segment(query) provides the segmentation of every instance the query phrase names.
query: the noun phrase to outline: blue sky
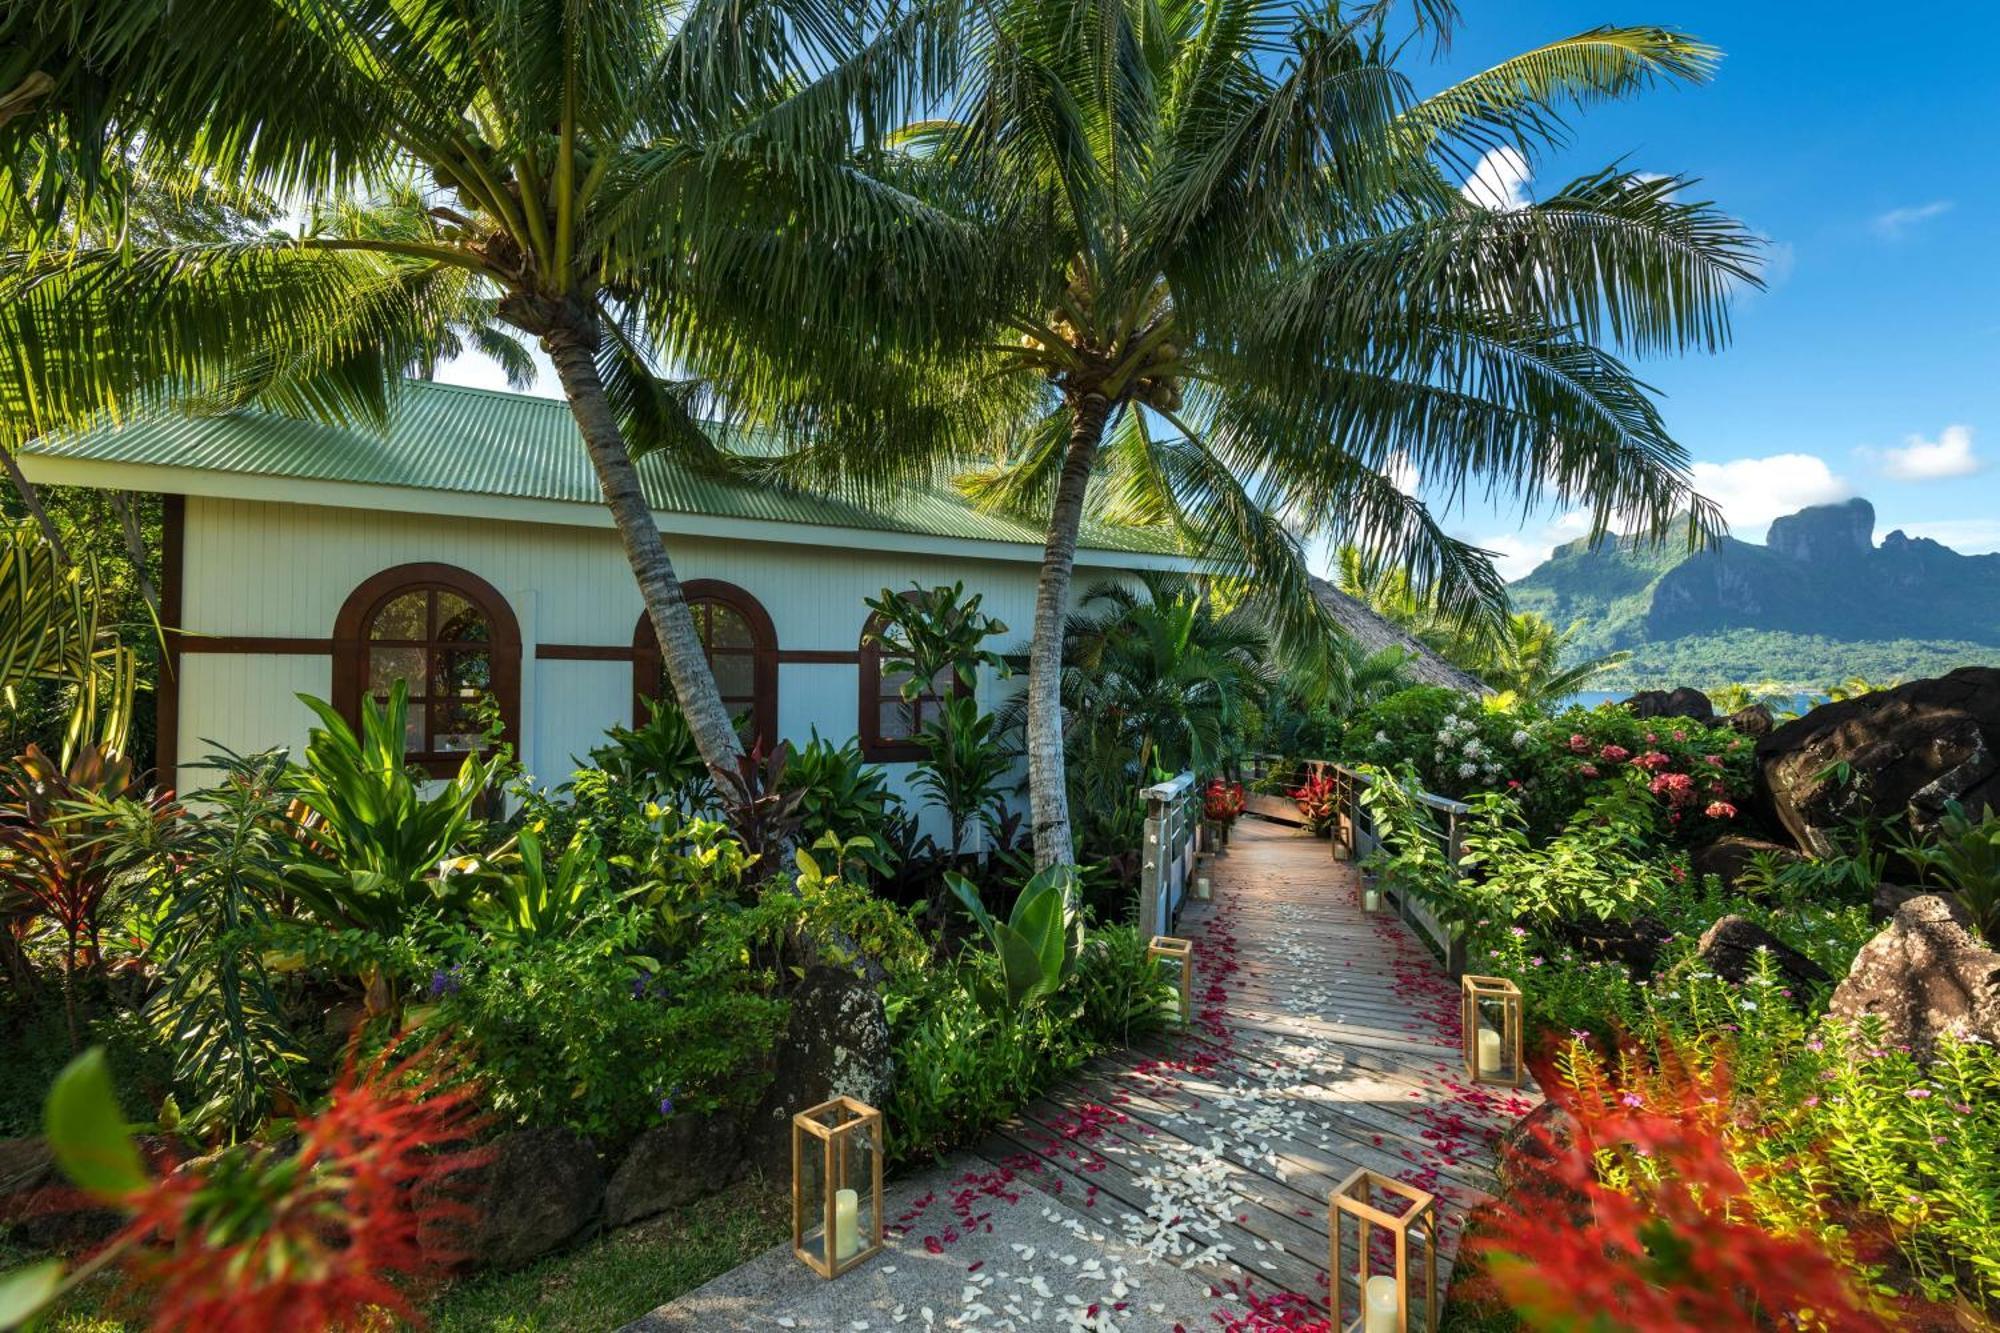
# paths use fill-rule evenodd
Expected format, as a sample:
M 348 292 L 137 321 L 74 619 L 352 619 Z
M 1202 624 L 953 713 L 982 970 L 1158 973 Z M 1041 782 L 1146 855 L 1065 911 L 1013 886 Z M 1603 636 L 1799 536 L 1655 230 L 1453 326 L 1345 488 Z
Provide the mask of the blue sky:
M 1736 536 L 1759 541 L 1770 518 L 1806 505 L 1861 494 L 1876 503 L 1879 536 L 1896 527 L 1969 551 L 2000 551 L 2000 234 L 2000 156 L 1993 148 L 2000 118 L 2000 77 L 1990 55 L 2000 40 L 2000 7 L 1966 4 L 1889 11 L 1840 0 L 1811 6 L 1698 0 L 1468 0 L 1465 24 L 1444 60 L 1418 74 L 1426 91 L 1539 43 L 1603 23 L 1660 23 L 1690 32 L 1725 52 L 1716 80 L 1702 87 L 1666 90 L 1573 116 L 1571 142 L 1521 180 L 1515 163 L 1487 163 L 1491 187 L 1536 193 L 1620 159 L 1632 169 L 1701 177 L 1700 191 L 1771 239 L 1769 289 L 1739 303 L 1734 344 L 1719 355 L 1649 361 L 1639 371 L 1663 392 L 1668 424 L 1696 460 L 1699 486 L 1722 504 Z M 1509 578 L 1524 574 L 1558 542 L 1581 534 L 1579 517 L 1550 512 L 1527 515 L 1474 504 L 1445 515 L 1452 530 L 1496 552 Z M 445 378 L 494 386 L 491 367 L 464 363 Z M 546 373 L 536 391 L 557 392 Z

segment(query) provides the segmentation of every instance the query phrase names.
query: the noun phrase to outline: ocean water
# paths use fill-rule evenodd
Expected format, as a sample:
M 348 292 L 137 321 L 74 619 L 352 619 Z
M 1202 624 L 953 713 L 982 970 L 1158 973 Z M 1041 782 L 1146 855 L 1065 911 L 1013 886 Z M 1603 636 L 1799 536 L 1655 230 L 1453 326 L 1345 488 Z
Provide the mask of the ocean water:
M 1561 706 L 1579 705 L 1586 708 L 1593 708 L 1603 703 L 1620 702 L 1629 697 L 1633 691 L 1582 691 L 1564 700 Z M 1789 705 L 1774 703 L 1774 710 L 1782 713 L 1788 711 L 1794 714 L 1803 714 L 1824 701 L 1822 697 L 1803 694 L 1792 697 Z

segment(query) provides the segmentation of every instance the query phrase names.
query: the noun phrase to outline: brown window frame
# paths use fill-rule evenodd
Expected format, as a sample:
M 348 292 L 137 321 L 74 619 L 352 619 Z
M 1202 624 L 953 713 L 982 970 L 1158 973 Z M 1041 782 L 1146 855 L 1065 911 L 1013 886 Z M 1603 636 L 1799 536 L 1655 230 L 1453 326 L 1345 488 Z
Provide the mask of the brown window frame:
M 882 679 L 883 651 L 875 637 L 887 623 L 881 612 L 874 612 L 864 623 L 859 646 L 858 736 L 863 759 L 873 762 L 904 762 L 926 759 L 929 753 L 920 742 L 902 737 L 884 737 L 881 732 L 880 705 L 891 700 L 901 701 L 900 692 L 885 692 Z M 920 731 L 924 723 L 926 703 L 934 707 L 943 701 L 940 695 L 927 690 L 917 701 L 916 726 Z M 955 676 L 951 696 L 957 699 L 970 697 L 973 689 Z
M 752 647 L 744 653 L 752 660 L 752 695 L 750 700 L 751 744 L 761 744 L 767 753 L 778 741 L 778 641 L 773 621 L 761 603 L 745 589 L 722 580 L 696 579 L 682 583 L 683 596 L 692 611 L 704 603 L 726 606 L 740 617 L 749 631 Z M 659 698 L 665 665 L 649 614 L 642 612 L 633 633 L 633 717 L 635 727 L 648 721 L 650 701 Z M 704 653 L 713 668 L 714 651 L 704 640 Z
M 485 616 L 492 633 L 486 645 L 491 673 L 491 692 L 501 712 L 504 740 L 518 748 L 520 731 L 520 679 L 521 643 L 518 623 L 506 598 L 491 584 L 465 569 L 437 562 L 415 562 L 386 569 L 363 581 L 345 600 L 336 618 L 333 639 L 332 688 L 334 709 L 358 732 L 361 725 L 361 706 L 369 677 L 370 629 L 376 616 L 394 599 L 415 591 L 449 591 L 467 600 Z M 457 772 L 469 752 L 422 750 L 410 752 L 409 762 L 434 777 L 447 777 Z M 425 701 L 434 672 L 432 655 L 444 641 L 434 639 L 435 627 L 427 622 L 425 640 L 410 642 L 425 652 Z M 425 722 L 427 741 L 431 719 L 427 711 Z

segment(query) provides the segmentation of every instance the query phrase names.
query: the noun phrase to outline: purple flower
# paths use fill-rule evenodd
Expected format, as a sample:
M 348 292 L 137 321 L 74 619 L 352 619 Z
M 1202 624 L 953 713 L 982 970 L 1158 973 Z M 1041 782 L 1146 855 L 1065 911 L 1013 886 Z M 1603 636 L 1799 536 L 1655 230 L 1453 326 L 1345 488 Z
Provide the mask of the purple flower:
M 433 1001 L 457 993 L 462 989 L 458 965 L 454 964 L 448 969 L 442 969 L 434 971 L 429 987 L 429 994 Z
M 1623 1105 L 1632 1108 L 1640 1108 L 1644 1105 L 1642 1097 L 1636 1092 L 1628 1091 L 1623 1093 L 1620 1099 Z
M 659 1104 L 659 1113 L 664 1118 L 673 1116 L 675 1106 L 671 1096 L 663 1096 Z
M 1814 1108 L 1818 1106 L 1820 1102 L 1820 1098 L 1816 1095 L 1806 1097 L 1801 1104 L 1807 1108 Z
M 1591 1038 L 1592 1034 L 1585 1030 L 1577 1029 L 1571 1029 L 1570 1032 L 1571 1037 L 1579 1041 L 1588 1042 Z
M 1906 1090 L 1904 1095 L 1911 1100 L 1922 1100 L 1929 1099 L 1933 1094 L 1930 1089 L 1920 1088 L 1912 1088 Z
M 1524 928 L 1517 925 L 1510 928 L 1510 932 L 1516 939 L 1526 938 L 1529 932 Z
M 1807 1048 L 1815 1052 L 1821 1052 L 1825 1050 L 1825 1045 L 1823 1041 L 1817 1038 L 1812 1038 L 1806 1044 Z

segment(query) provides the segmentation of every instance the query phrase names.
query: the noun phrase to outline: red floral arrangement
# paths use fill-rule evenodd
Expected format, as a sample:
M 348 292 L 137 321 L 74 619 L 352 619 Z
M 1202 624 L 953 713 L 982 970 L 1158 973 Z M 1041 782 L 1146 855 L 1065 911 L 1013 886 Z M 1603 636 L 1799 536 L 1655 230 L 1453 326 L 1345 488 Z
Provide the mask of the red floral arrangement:
M 1713 1333 L 1722 1329 L 1805 1327 L 1837 1333 L 1884 1329 L 1838 1261 L 1811 1237 L 1773 1235 L 1753 1223 L 1748 1184 L 1729 1154 L 1726 1134 L 1729 1100 L 1727 1078 L 1719 1072 L 1704 1079 L 1670 1067 L 1643 1091 L 1630 1086 L 1555 1087 L 1552 1096 L 1570 1116 L 1564 1131 L 1537 1124 L 1515 1160 L 1533 1170 L 1492 1212 L 1477 1244 L 1499 1293 L 1535 1327 L 1596 1327 L 1606 1319 L 1635 1333 Z
M 1224 782 L 1221 778 L 1211 779 L 1204 792 L 1203 817 L 1212 822 L 1226 824 L 1232 823 L 1245 812 L 1245 790 L 1240 782 Z
M 1337 800 L 1336 785 L 1332 777 L 1324 773 L 1318 773 L 1308 777 L 1300 787 L 1290 793 L 1306 822 L 1308 828 L 1316 832 L 1330 825 L 1337 815 Z

